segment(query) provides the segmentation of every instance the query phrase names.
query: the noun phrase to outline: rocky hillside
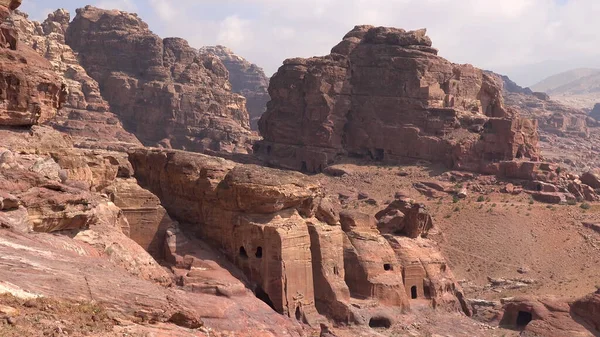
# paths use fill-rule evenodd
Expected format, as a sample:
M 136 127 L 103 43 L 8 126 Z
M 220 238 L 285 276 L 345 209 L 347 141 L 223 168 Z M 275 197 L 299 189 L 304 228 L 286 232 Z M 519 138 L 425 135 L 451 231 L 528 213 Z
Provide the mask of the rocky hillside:
M 98 81 L 102 95 L 122 121 L 126 129 L 132 132 L 146 145 L 183 149 L 191 151 L 213 151 L 247 153 L 251 150 L 251 136 L 249 119 L 244 97 L 232 93 L 227 69 L 217 57 L 200 53 L 189 46 L 185 40 L 177 38 L 161 39 L 150 31 L 147 24 L 134 14 L 117 11 L 108 11 L 88 6 L 78 10 L 66 33 L 66 43 L 77 52 L 80 63 L 91 77 Z
M 537 158 L 537 124 L 533 121 L 519 118 L 516 112 L 505 108 L 503 104 L 501 80 L 469 65 L 456 65 L 438 56 L 424 30 L 408 32 L 400 29 L 365 26 L 358 26 L 344 37 L 328 56 L 287 60 L 271 80 L 269 89 L 272 99 L 259 124 L 264 140 L 258 146 L 259 151 L 273 164 L 307 172 L 318 172 L 343 157 L 366 157 L 374 160 L 391 162 L 406 159 L 424 160 L 443 163 L 450 167 L 478 171 L 485 169 L 487 163 L 518 158 Z
M 70 14 L 64 10 L 57 10 L 49 15 L 43 23 L 28 20 L 27 15 L 17 11 L 11 15 L 8 24 L 18 32 L 20 43 L 26 44 L 48 60 L 59 77 L 66 94 L 65 102 L 56 119 L 51 120 L 50 124 L 57 129 L 70 135 L 74 139 L 76 146 L 81 147 L 111 150 L 123 150 L 132 146 L 142 145 L 135 136 L 125 130 L 116 115 L 111 112 L 108 104 L 102 97 L 97 82 L 88 75 L 85 70 L 81 67 L 73 50 L 65 44 L 65 33 L 70 21 Z
M 200 49 L 200 53 L 210 53 L 216 55 L 223 63 L 229 72 L 229 81 L 231 82 L 233 92 L 238 93 L 246 98 L 246 104 L 250 117 L 251 126 L 253 130 L 257 130 L 259 120 L 266 110 L 267 103 L 270 99 L 268 92 L 269 79 L 261 68 L 254 64 L 252 64 L 240 56 L 236 55 L 229 49 L 223 46 L 215 46 L 213 47 L 205 47 Z
M 599 123 L 584 111 L 562 103 L 541 92 L 534 92 L 528 88 L 522 88 L 505 76 L 502 76 L 504 83 L 503 94 L 506 105 L 520 110 L 522 115 L 528 118 L 537 120 L 539 126 L 541 155 L 547 160 L 564 166 L 576 172 L 589 170 L 600 166 L 600 149 L 596 145 L 600 140 Z

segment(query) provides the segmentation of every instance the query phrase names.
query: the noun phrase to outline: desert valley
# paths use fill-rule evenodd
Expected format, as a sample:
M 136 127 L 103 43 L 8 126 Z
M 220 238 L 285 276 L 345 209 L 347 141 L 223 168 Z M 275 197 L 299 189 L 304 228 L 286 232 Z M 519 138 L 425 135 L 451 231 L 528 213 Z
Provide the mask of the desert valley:
M 600 70 L 581 69 L 557 75 L 526 89 L 504 75 L 442 58 L 425 29 L 410 31 L 399 28 L 358 25 L 345 34 L 326 56 L 285 59 L 273 77 L 224 46 L 192 46 L 182 38 L 160 38 L 138 14 L 83 5 L 74 14 L 59 8 L 39 23 L 18 9 L 26 0 L 0 0 L 0 317 L 0 336 L 271 337 L 517 337 L 600 337 Z

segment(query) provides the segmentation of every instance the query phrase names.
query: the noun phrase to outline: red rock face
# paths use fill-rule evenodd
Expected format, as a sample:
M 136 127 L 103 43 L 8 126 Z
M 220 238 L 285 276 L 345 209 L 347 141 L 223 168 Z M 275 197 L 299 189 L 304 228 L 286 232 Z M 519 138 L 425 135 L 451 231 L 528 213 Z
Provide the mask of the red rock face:
M 256 147 L 271 163 L 292 169 L 316 172 L 335 162 L 338 157 L 350 155 L 381 160 L 422 159 L 444 163 L 451 167 L 478 171 L 484 162 L 507 160 L 522 157 L 537 158 L 537 126 L 535 122 L 518 118 L 515 112 L 506 110 L 503 106 L 501 80 L 469 65 L 455 65 L 438 56 L 424 30 L 410 32 L 392 28 L 359 26 L 349 33 L 330 55 L 323 57 L 287 60 L 271 80 L 269 91 L 272 99 L 258 126 L 265 140 Z
M 62 89 L 60 80 L 53 71 L 51 64 L 28 47 L 24 45 L 18 45 L 17 32 L 3 24 L 0 34 L 0 69 L 2 69 L 0 76 L 0 125 L 9 126 L 29 126 L 44 122 L 54 117 L 65 99 L 65 93 Z M 4 22 L 9 17 L 11 10 L 15 9 L 20 5 L 21 1 L 2 1 L 0 5 L 0 22 Z
M 277 311 L 299 321 L 313 325 L 321 321 L 323 315 L 338 322 L 365 325 L 371 318 L 398 316 L 410 309 L 411 299 L 429 300 L 433 306 L 468 313 L 461 289 L 456 283 L 443 258 L 433 243 L 424 238 L 414 239 L 382 234 L 373 215 L 344 211 L 338 216 L 330 201 L 324 198 L 321 186 L 303 174 L 232 162 L 224 159 L 179 151 L 140 148 L 129 150 L 129 158 L 140 183 L 158 196 L 171 216 L 183 223 L 189 223 L 202 239 L 219 249 L 246 275 L 256 295 Z M 405 229 L 425 235 L 431 224 L 431 218 L 422 207 L 400 208 L 406 213 L 403 222 Z M 176 251 L 179 243 L 172 234 L 168 234 L 168 252 Z M 186 265 L 184 255 L 167 253 L 168 258 L 182 265 Z
M 117 150 L 123 150 L 132 146 L 142 145 L 135 136 L 125 130 L 115 114 L 110 112 L 109 104 L 101 97 L 98 83 L 90 77 L 79 63 L 72 49 L 66 45 L 64 36 L 70 20 L 70 14 L 64 10 L 57 10 L 49 15 L 43 23 L 28 20 L 26 14 L 16 11 L 10 18 L 7 24 L 19 32 L 20 43 L 28 45 L 51 62 L 52 67 L 65 86 L 66 98 L 62 108 L 56 117 L 48 122 L 55 128 L 70 135 L 74 140 L 76 146 L 87 148 Z
M 225 46 L 201 47 L 201 53 L 210 53 L 216 55 L 223 63 L 229 72 L 229 80 L 231 83 L 233 92 L 240 94 L 246 98 L 246 104 L 250 117 L 250 121 L 252 130 L 258 130 L 258 122 L 266 110 L 266 107 L 270 97 L 268 92 L 269 80 L 262 69 L 256 65 L 235 54 Z
M 150 31 L 145 23 L 134 14 L 116 11 L 108 11 L 88 6 L 77 11 L 77 15 L 67 30 L 66 41 L 78 54 L 81 64 L 92 78 L 98 81 L 103 96 L 119 116 L 127 129 L 132 131 L 145 145 L 162 146 L 201 152 L 207 150 L 227 152 L 246 153 L 251 150 L 249 119 L 244 98 L 231 92 L 227 69 L 217 57 L 199 53 L 188 45 L 185 40 L 176 38 L 161 39 Z

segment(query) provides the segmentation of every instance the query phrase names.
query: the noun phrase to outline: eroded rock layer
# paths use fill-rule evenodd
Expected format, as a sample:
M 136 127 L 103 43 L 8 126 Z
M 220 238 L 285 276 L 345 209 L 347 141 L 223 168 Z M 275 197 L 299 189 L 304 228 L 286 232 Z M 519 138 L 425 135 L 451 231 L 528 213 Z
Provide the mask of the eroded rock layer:
M 132 132 L 146 145 L 156 145 L 201 152 L 205 150 L 246 153 L 251 150 L 251 135 L 244 97 L 231 92 L 227 69 L 216 56 L 200 53 L 189 46 L 185 40 L 177 38 L 162 39 L 150 31 L 147 24 L 134 14 L 114 10 L 110 11 L 88 6 L 77 11 L 77 15 L 67 29 L 66 41 L 78 54 L 79 60 L 89 75 L 99 83 L 102 94 L 123 122 L 126 128 Z
M 262 69 L 256 65 L 249 62 L 226 47 L 222 46 L 215 46 L 213 47 L 204 47 L 199 50 L 203 53 L 211 53 L 217 56 L 223 63 L 229 72 L 229 80 L 231 83 L 233 92 L 238 93 L 246 98 L 246 104 L 250 119 L 251 127 L 254 131 L 258 129 L 258 122 L 266 110 L 267 103 L 270 99 L 268 91 L 269 80 Z
M 75 54 L 71 48 L 65 44 L 65 35 L 70 19 L 70 14 L 65 10 L 61 9 L 49 14 L 46 20 L 42 23 L 28 20 L 27 15 L 17 11 L 11 15 L 8 24 L 19 32 L 19 38 L 21 42 L 31 47 L 42 56 L 50 61 L 52 68 L 60 78 L 66 95 L 65 102 L 57 116 L 49 122 L 55 128 L 70 135 L 75 141 L 76 146 L 80 147 L 102 149 L 123 150 L 129 147 L 142 145 L 135 136 L 125 130 L 115 114 L 109 112 L 109 105 L 101 96 L 98 83 L 90 77 L 79 63 Z
M 60 79 L 54 72 L 50 63 L 26 45 L 18 43 L 18 32 L 4 24 L 0 31 L 0 67 L 2 71 L 0 75 L 0 125 L 7 126 L 30 126 L 49 120 L 55 116 L 65 99 L 65 91 Z M 15 9 L 20 5 L 20 1 L 7 1 L 0 4 L 0 22 L 4 22 L 11 14 L 11 9 Z
M 232 162 L 224 159 L 179 151 L 140 148 L 129 150 L 129 157 L 140 184 L 159 196 L 168 212 L 182 223 L 189 223 L 203 239 L 225 252 L 229 260 L 242 270 L 251 283 L 256 295 L 279 312 L 312 325 L 321 321 L 320 313 L 338 322 L 364 324 L 374 317 L 393 317 L 410 309 L 410 299 L 431 299 L 434 305 L 454 311 L 466 311 L 461 291 L 436 249 L 423 238 L 412 239 L 383 236 L 379 230 L 374 216 L 360 213 L 337 214 L 323 195 L 320 185 L 303 174 Z M 406 226 L 419 233 L 414 237 L 425 235 L 429 227 L 420 225 L 423 219 L 411 217 L 407 210 Z M 176 247 L 177 243 L 173 242 L 168 245 Z
M 505 109 L 503 105 L 501 80 L 469 65 L 455 65 L 438 56 L 424 30 L 407 32 L 401 29 L 365 26 L 359 26 L 346 35 L 344 39 L 328 56 L 287 60 L 271 80 L 269 91 L 272 99 L 258 126 L 265 140 L 258 145 L 258 150 L 273 164 L 288 168 L 310 172 L 317 172 L 334 162 L 341 156 L 371 157 L 375 160 L 397 160 L 408 158 L 442 162 L 453 168 L 478 170 L 487 162 L 520 158 L 537 158 L 537 126 L 534 121 L 518 118 L 516 112 Z

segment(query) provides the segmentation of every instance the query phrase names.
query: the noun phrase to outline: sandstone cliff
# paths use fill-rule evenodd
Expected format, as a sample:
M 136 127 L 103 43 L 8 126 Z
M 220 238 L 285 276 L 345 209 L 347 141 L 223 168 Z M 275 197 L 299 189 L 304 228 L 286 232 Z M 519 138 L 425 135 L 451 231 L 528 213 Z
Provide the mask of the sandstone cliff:
M 307 59 L 288 59 L 271 80 L 269 91 L 272 99 L 258 126 L 265 140 L 256 147 L 272 164 L 308 172 L 317 172 L 344 156 L 362 157 L 390 161 L 412 158 L 444 163 L 450 167 L 478 171 L 485 163 L 518 158 L 538 158 L 537 126 L 534 121 L 518 118 L 516 112 L 504 108 L 501 92 L 502 84 L 501 80 L 469 65 L 455 65 L 438 56 L 424 30 L 408 32 L 400 29 L 365 26 L 358 26 L 345 36 L 344 40 L 327 56 Z
M 392 324 L 396 316 L 408 310 L 412 299 L 430 299 L 433 305 L 455 311 L 467 311 L 460 289 L 436 248 L 421 237 L 428 229 L 415 224 L 429 216 L 422 210 L 418 211 L 421 217 L 413 216 L 406 210 L 408 227 L 417 228 L 414 238 L 383 236 L 373 215 L 351 212 L 338 215 L 325 200 L 320 186 L 305 175 L 251 165 L 238 164 L 223 159 L 178 151 L 139 148 L 128 152 L 140 184 L 159 196 L 170 214 L 180 221 L 188 223 L 205 240 L 225 252 L 226 257 L 244 272 L 257 296 L 278 312 L 313 326 L 321 321 L 320 314 L 341 323 L 370 324 L 382 319 Z
M 142 145 L 135 136 L 124 130 L 121 123 L 113 113 L 109 112 L 110 108 L 107 102 L 101 96 L 98 83 L 90 77 L 79 63 L 75 54 L 71 48 L 65 44 L 65 33 L 70 21 L 70 14 L 66 11 L 61 9 L 51 13 L 43 23 L 29 21 L 26 14 L 17 11 L 11 15 L 8 24 L 19 32 L 19 41 L 31 47 L 50 62 L 53 69 L 60 78 L 61 82 L 65 87 L 66 99 L 61 110 L 55 118 L 49 121 L 50 125 L 74 138 L 76 146 L 88 148 L 119 150 L 124 150 L 129 147 Z
M 210 53 L 216 55 L 223 63 L 229 72 L 229 80 L 231 83 L 233 92 L 238 93 L 246 98 L 246 104 L 250 119 L 251 127 L 254 131 L 258 129 L 258 122 L 260 118 L 266 110 L 267 103 L 270 99 L 268 91 L 269 79 L 261 68 L 254 64 L 252 64 L 240 56 L 236 55 L 229 49 L 223 46 L 216 46 L 200 48 L 201 53 Z
M 2 55 L 0 62 L 0 67 L 3 71 L 0 75 L 0 125 L 11 126 L 29 126 L 46 121 L 54 117 L 65 100 L 65 92 L 60 79 L 54 72 L 50 63 L 26 45 L 18 43 L 17 34 L 15 30 L 3 25 L 0 34 L 0 51 Z M 21 3 L 16 1 L 8 1 L 0 6 L 0 22 L 4 22 L 10 14 L 9 8 L 16 8 Z
M 217 57 L 200 53 L 189 46 L 185 40 L 177 38 L 162 39 L 152 33 L 144 22 L 134 14 L 117 11 L 108 11 L 88 6 L 78 10 L 75 18 L 68 28 L 66 34 L 66 41 L 78 54 L 80 63 L 91 77 L 98 81 L 102 95 L 122 121 L 127 129 L 134 133 L 144 144 L 202 152 L 207 150 L 246 153 L 251 151 L 251 133 L 244 98 L 231 92 L 227 69 Z

